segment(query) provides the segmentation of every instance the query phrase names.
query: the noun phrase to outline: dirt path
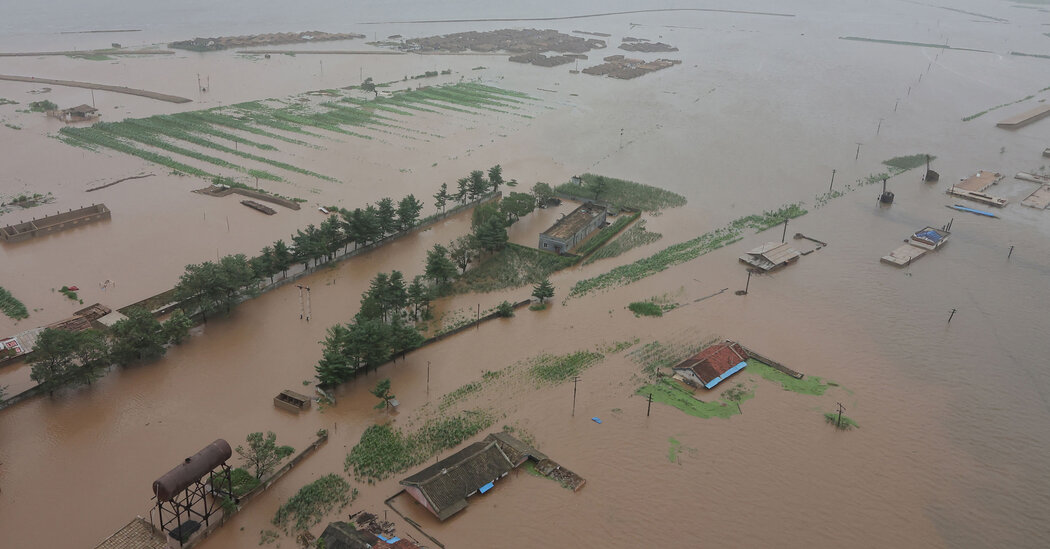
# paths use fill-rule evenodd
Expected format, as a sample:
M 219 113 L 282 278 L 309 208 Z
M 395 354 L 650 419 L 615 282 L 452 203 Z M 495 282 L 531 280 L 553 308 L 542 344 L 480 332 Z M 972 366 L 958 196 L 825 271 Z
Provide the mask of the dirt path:
M 146 90 L 136 89 L 126 87 L 76 81 L 41 78 L 10 75 L 0 75 L 0 80 L 16 81 L 34 83 L 40 83 L 60 86 L 75 87 L 114 92 L 140 96 L 158 100 L 176 103 L 187 103 L 193 101 L 190 99 Z

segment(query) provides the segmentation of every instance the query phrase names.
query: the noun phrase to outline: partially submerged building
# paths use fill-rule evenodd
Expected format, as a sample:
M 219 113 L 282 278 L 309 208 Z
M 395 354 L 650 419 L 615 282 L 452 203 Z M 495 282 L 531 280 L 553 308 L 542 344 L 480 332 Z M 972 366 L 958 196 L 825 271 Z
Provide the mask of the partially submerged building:
M 707 347 L 695 355 L 684 360 L 673 368 L 674 373 L 680 376 L 688 383 L 701 386 L 710 389 L 744 368 L 749 355 L 745 349 L 736 342 L 727 341 Z
M 764 271 L 772 271 L 797 261 L 802 254 L 788 244 L 784 243 L 769 242 L 750 251 L 746 254 L 739 257 L 740 261 Z
M 530 459 L 536 462 L 536 469 L 542 474 L 558 481 L 575 491 L 585 483 L 584 479 L 562 467 L 534 448 L 506 433 L 499 432 L 490 434 L 483 440 L 470 445 L 452 455 L 401 481 L 405 491 L 440 520 L 445 520 L 468 506 L 468 498 L 479 493 L 483 494 L 494 488 L 494 483 L 505 476 L 512 470 Z
M 900 267 L 906 266 L 925 255 L 929 251 L 937 250 L 947 243 L 951 233 L 946 228 L 938 229 L 928 226 L 913 233 L 907 242 L 881 258 L 881 262 Z
M 326 549 L 419 549 L 418 545 L 407 540 L 396 537 L 388 537 L 381 534 L 375 534 L 366 530 L 359 530 L 351 523 L 340 521 L 328 524 L 320 537 Z
M 605 207 L 589 202 L 583 204 L 559 220 L 547 230 L 540 234 L 538 248 L 545 251 L 549 251 L 560 254 L 567 252 L 579 244 L 593 232 L 605 224 L 607 212 Z
M 97 120 L 102 116 L 97 109 L 89 105 L 84 104 L 71 108 L 48 112 L 65 123 L 87 122 Z

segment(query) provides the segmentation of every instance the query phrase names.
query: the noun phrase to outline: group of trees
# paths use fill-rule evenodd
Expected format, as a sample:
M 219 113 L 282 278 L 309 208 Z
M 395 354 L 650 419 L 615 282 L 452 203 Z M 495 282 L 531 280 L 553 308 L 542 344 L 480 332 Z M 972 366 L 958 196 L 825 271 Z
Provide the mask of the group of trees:
M 179 343 L 187 337 L 192 322 L 180 309 L 176 309 L 165 323 L 159 323 L 147 309 L 134 308 L 127 312 L 127 317 L 114 324 L 109 334 L 93 329 L 76 332 L 51 328 L 43 330 L 38 337 L 29 361 L 31 365 L 31 378 L 53 394 L 54 390 L 63 386 L 90 383 L 100 377 L 108 367 L 114 364 L 122 366 L 158 358 L 166 352 L 166 345 Z
M 448 203 L 454 201 L 464 204 L 470 200 L 474 200 L 490 192 L 496 192 L 504 184 L 512 187 L 517 185 L 517 180 L 512 180 L 506 183 L 503 179 L 501 166 L 497 164 L 488 170 L 487 174 L 481 170 L 472 171 L 469 176 L 457 180 L 457 188 L 455 192 L 449 192 L 447 184 L 442 183 L 439 192 L 434 195 L 435 206 L 443 212 Z
M 391 274 L 379 273 L 372 281 L 368 290 L 362 295 L 360 310 L 352 322 L 334 325 L 328 329 L 326 337 L 322 342 L 322 357 L 315 368 L 321 386 L 334 386 L 353 378 L 360 372 L 378 367 L 397 355 L 420 346 L 424 339 L 412 322 L 428 315 L 432 291 L 421 276 L 417 276 L 407 286 L 401 272 L 394 270 Z
M 206 321 L 208 315 L 221 311 L 229 312 L 241 293 L 251 294 L 257 291 L 257 284 L 261 276 L 266 273 L 260 271 L 257 259 L 248 260 L 244 254 L 223 256 L 219 261 L 188 265 L 175 287 L 175 298 L 181 302 L 193 304 Z

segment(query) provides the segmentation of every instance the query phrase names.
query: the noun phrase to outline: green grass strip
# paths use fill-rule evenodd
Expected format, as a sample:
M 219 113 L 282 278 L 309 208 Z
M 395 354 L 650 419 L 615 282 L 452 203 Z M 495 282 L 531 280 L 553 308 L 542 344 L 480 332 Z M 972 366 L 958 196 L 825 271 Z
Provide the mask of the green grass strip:
M 622 215 L 613 223 L 608 226 L 603 228 L 596 234 L 575 251 L 575 253 L 582 256 L 586 256 L 601 247 L 617 234 L 625 227 L 640 216 L 640 212 L 635 212 L 628 215 Z
M 0 286 L 0 310 L 7 316 L 16 320 L 28 318 L 29 314 L 24 304 L 12 295 L 9 291 Z
M 732 416 L 741 413 L 738 403 L 715 400 L 704 402 L 696 399 L 693 394 L 667 378 L 661 378 L 658 382 L 643 386 L 637 390 L 636 394 L 647 398 L 651 393 L 653 401 L 669 405 L 687 414 L 704 419 L 715 418 L 727 419 Z M 749 393 L 741 397 L 740 402 L 752 397 L 754 393 Z
M 747 360 L 746 372 L 757 374 L 766 379 L 780 384 L 784 390 L 792 391 L 800 394 L 817 395 L 823 395 L 829 387 L 828 383 L 820 377 L 814 377 L 807 376 L 800 380 L 774 369 L 768 365 L 752 358 Z
M 166 156 L 138 148 L 102 132 L 96 131 L 85 131 L 93 128 L 75 128 L 65 127 L 60 130 L 60 139 L 68 144 L 94 150 L 91 145 L 101 146 L 119 152 L 131 155 L 185 174 L 211 179 L 217 176 L 202 170 L 176 161 Z
M 226 127 L 298 145 L 307 146 L 313 146 L 306 142 L 271 132 L 252 126 L 247 122 L 236 117 L 209 110 L 204 111 L 195 111 L 178 114 L 179 117 L 188 119 L 192 121 L 197 121 Z

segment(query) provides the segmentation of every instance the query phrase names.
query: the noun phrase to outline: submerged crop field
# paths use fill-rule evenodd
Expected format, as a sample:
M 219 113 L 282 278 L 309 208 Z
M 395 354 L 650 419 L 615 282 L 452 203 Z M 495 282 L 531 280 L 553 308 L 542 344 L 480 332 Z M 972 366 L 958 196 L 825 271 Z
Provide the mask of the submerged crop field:
M 484 115 L 490 112 L 508 113 L 529 117 L 516 111 L 533 98 L 525 94 L 476 83 L 459 83 L 397 92 L 391 95 L 369 99 L 350 96 L 354 92 L 330 91 L 321 101 L 309 94 L 281 100 L 273 99 L 245 102 L 217 108 L 92 125 L 80 128 L 67 127 L 60 130 L 59 139 L 71 145 L 97 151 L 107 149 L 134 156 L 184 174 L 210 178 L 235 172 L 261 180 L 279 182 L 296 175 L 337 183 L 336 178 L 273 157 L 297 147 L 322 148 L 317 142 L 347 138 L 368 140 L 387 135 L 412 140 L 419 131 L 411 129 L 411 117 L 416 113 Z

